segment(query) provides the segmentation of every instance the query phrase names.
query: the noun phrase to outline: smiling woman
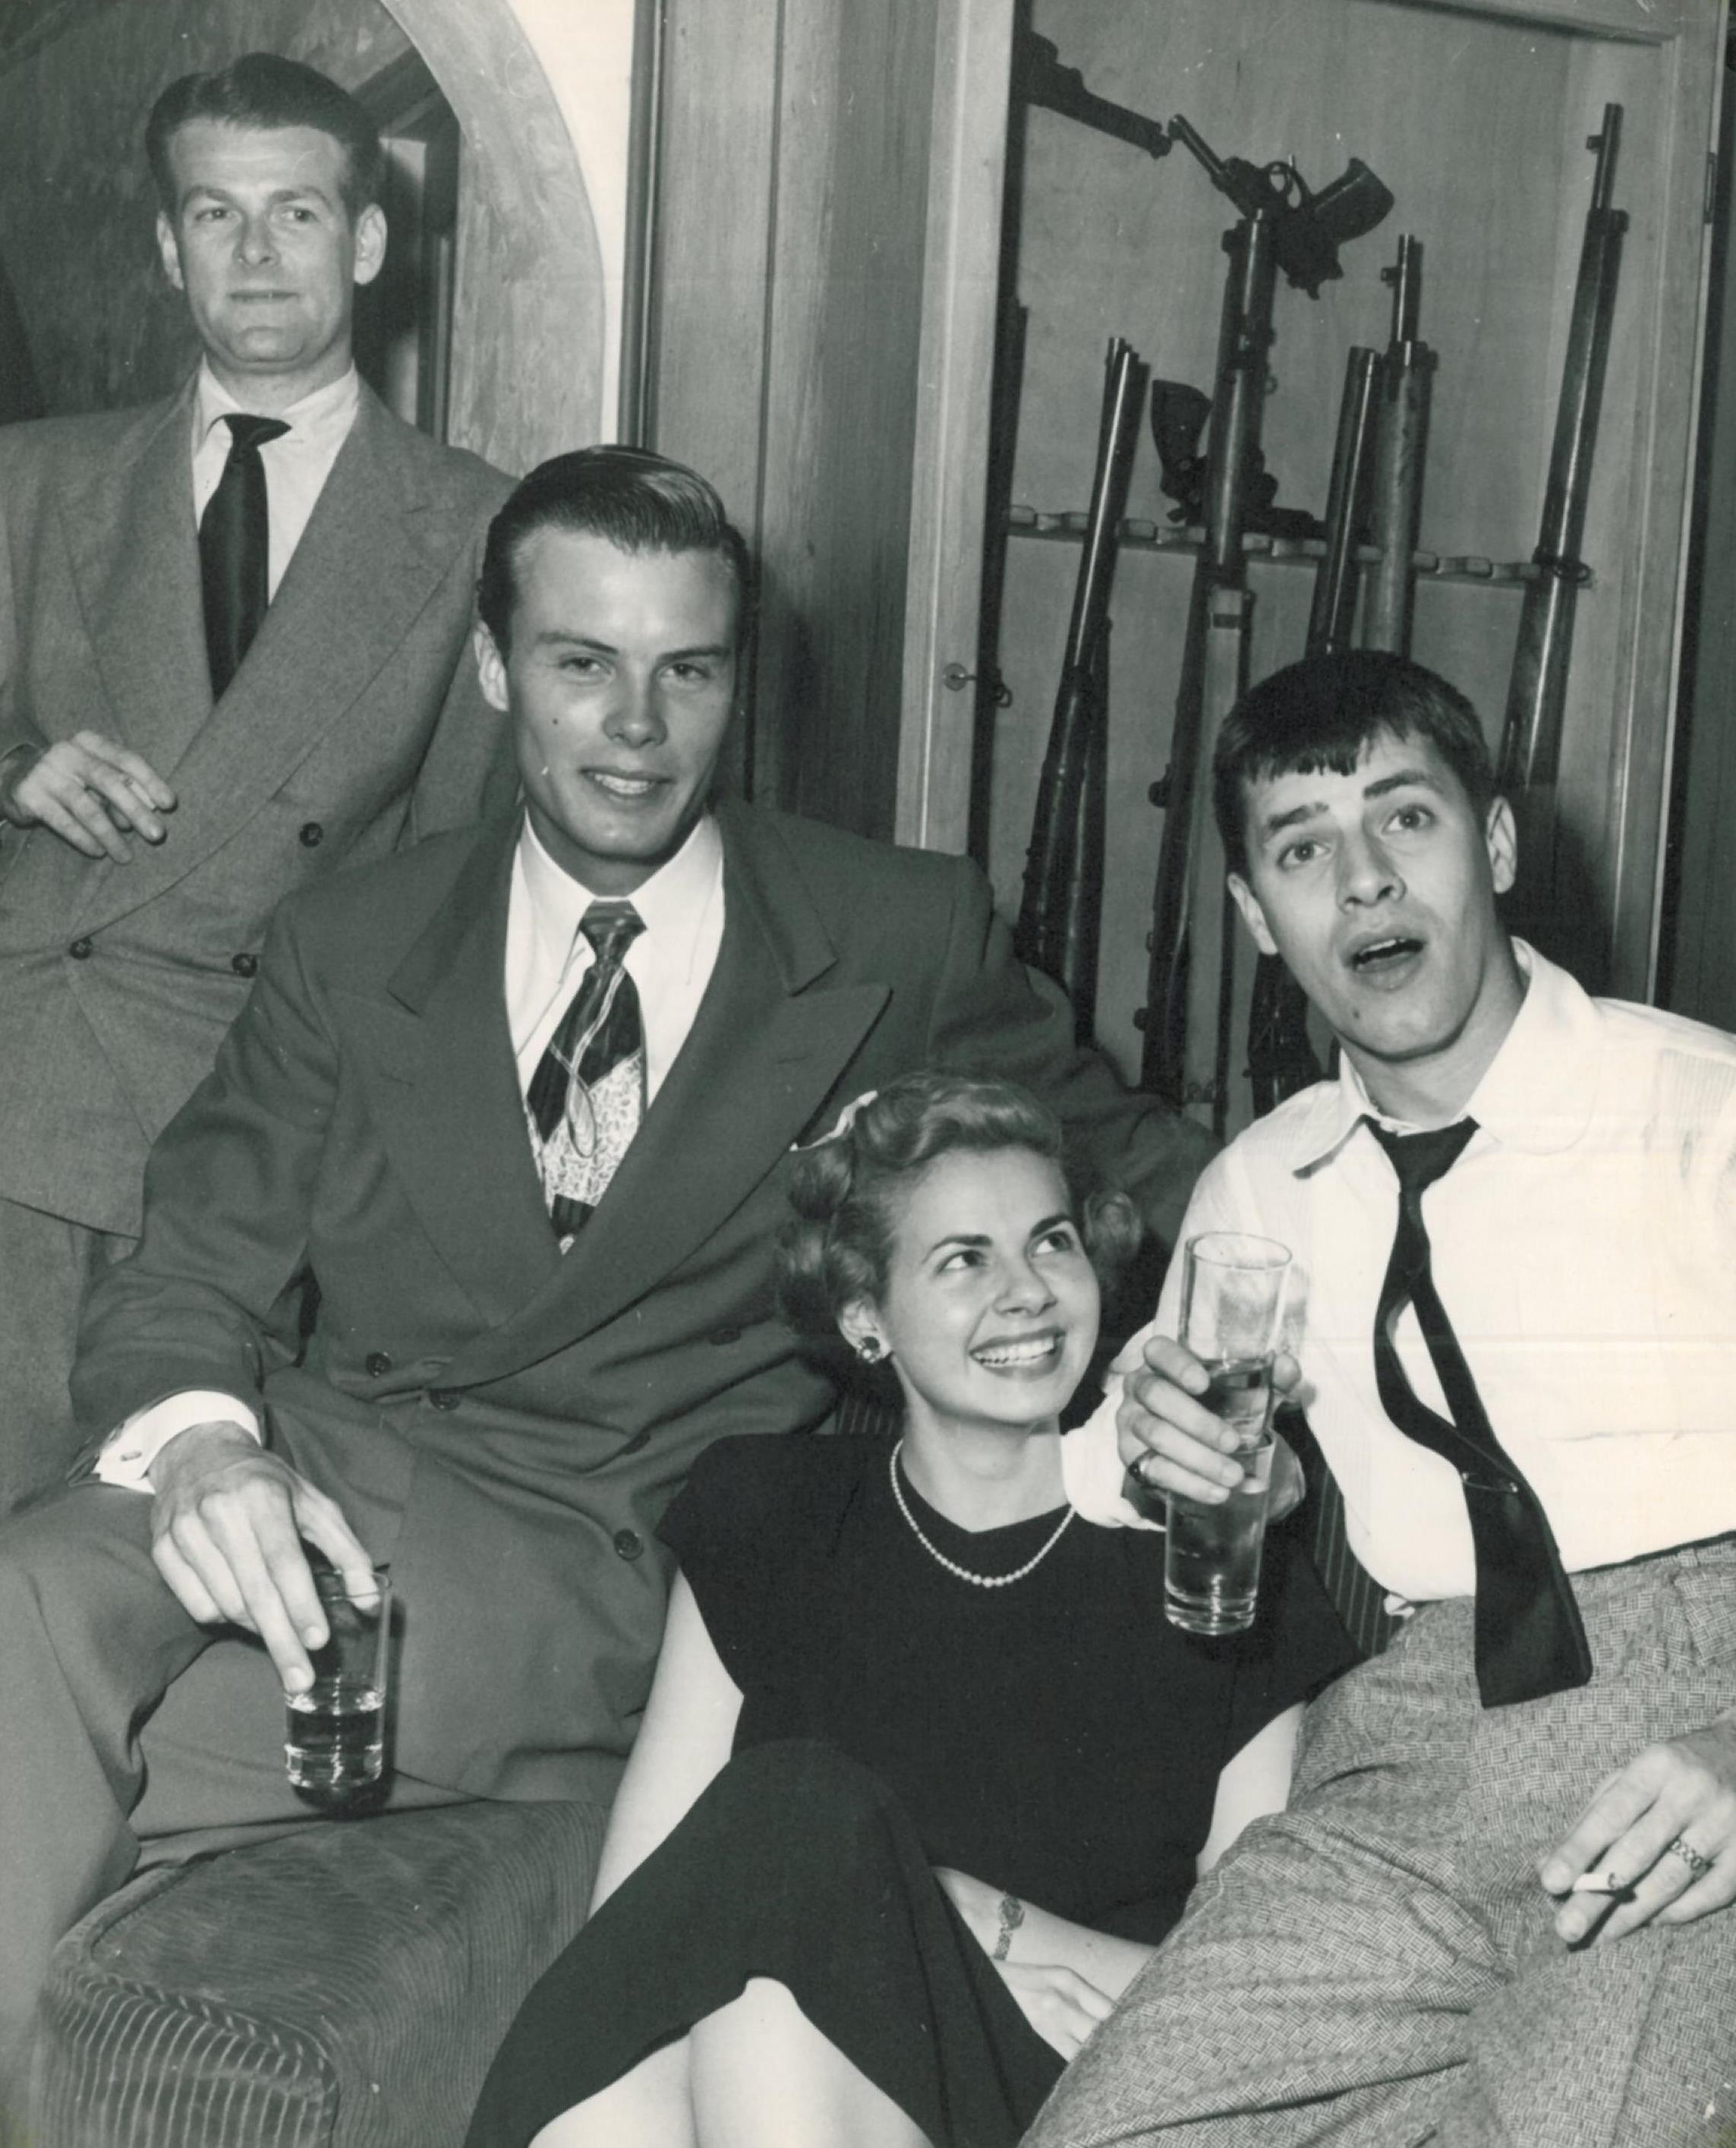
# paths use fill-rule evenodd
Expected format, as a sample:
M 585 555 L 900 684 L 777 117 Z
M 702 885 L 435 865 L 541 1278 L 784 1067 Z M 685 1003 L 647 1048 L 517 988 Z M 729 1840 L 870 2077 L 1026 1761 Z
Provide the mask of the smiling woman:
M 1208 1644 L 1180 1634 L 1162 1617 L 1162 1537 L 1092 1528 L 1065 1503 L 1058 1423 L 1097 1334 L 1099 1263 L 1113 1263 L 1137 1233 L 1125 1202 L 1070 1185 L 1053 1116 L 1014 1085 L 933 1072 L 893 1082 L 795 1163 L 779 1275 L 786 1313 L 800 1329 L 892 1369 L 906 1405 L 902 1438 L 726 1438 L 705 1453 L 663 1527 L 680 1566 L 653 1696 L 610 1824 L 590 1925 L 534 1993 L 495 2065 L 472 2125 L 470 2148 L 776 2139 L 783 2148 L 1016 2141 L 1057 2075 L 1178 1915 L 1194 1878 L 1251 1817 L 1283 1802 L 1297 1701 L 1347 1661 L 1347 1649 L 1308 1570 L 1278 1550 L 1265 1625 L 1245 1641 Z

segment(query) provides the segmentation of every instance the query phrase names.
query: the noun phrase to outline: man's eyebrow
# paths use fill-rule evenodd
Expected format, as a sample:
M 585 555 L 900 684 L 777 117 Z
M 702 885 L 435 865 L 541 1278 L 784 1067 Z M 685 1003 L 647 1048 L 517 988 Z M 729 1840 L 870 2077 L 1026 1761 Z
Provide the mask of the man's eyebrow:
M 1362 796 L 1368 800 L 1378 799 L 1402 788 L 1421 787 L 1438 794 L 1442 788 L 1437 780 L 1422 767 L 1400 770 L 1378 779 L 1366 786 Z M 1262 841 L 1278 833 L 1327 814 L 1324 801 L 1312 801 L 1262 817 L 1257 833 Z
M 570 645 L 606 655 L 619 654 L 614 645 L 599 639 L 584 635 L 576 630 L 552 627 L 540 630 L 533 637 L 534 646 L 544 647 L 553 645 Z
M 1364 798 L 1378 798 L 1398 789 L 1407 787 L 1421 787 L 1439 793 L 1441 787 L 1439 781 L 1425 768 L 1418 766 L 1397 771 L 1377 780 L 1366 786 L 1363 792 Z
M 534 647 L 569 646 L 605 655 L 620 655 L 619 647 L 574 629 L 553 627 L 539 630 L 532 638 Z M 663 664 L 704 658 L 726 659 L 734 654 L 733 644 L 722 643 L 699 645 L 659 652 L 655 661 Z
M 274 189 L 268 197 L 268 203 L 272 205 L 303 199 L 311 199 L 329 207 L 335 198 L 317 183 L 307 182 Z M 194 181 L 188 185 L 181 196 L 183 204 L 201 196 L 227 202 L 238 198 L 231 189 L 205 181 Z

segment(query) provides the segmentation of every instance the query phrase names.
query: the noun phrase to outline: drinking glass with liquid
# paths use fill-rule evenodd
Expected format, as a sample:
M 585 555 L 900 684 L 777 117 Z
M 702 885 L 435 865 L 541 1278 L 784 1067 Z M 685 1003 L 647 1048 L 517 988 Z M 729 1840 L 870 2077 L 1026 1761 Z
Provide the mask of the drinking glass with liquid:
M 1169 1622 L 1186 1630 L 1211 1635 L 1237 1633 L 1252 1626 L 1257 1603 L 1272 1464 L 1272 1367 L 1278 1345 L 1290 1252 L 1277 1242 L 1250 1234 L 1220 1232 L 1197 1236 L 1186 1245 L 1181 1340 L 1202 1363 L 1212 1381 L 1201 1402 L 1236 1433 L 1242 1478 L 1222 1503 L 1208 1507 L 1168 1498 L 1166 1518 L 1165 1608 Z
M 369 1586 L 351 1593 L 342 1573 L 324 1564 L 314 1565 L 314 1580 L 330 1635 L 324 1647 L 309 1652 L 314 1678 L 307 1691 L 287 1696 L 286 1765 L 289 1781 L 304 1796 L 323 1806 L 341 1807 L 360 1800 L 384 1779 L 392 1600 L 390 1578 L 384 1568 L 373 1568 Z

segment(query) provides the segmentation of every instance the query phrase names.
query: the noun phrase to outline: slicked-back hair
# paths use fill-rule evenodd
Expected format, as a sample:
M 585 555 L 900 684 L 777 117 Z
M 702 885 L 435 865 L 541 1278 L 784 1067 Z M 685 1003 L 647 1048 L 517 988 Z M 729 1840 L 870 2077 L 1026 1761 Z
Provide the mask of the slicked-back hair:
M 144 134 L 147 155 L 161 206 L 173 223 L 179 204 L 170 148 L 176 133 L 193 121 L 208 120 L 248 128 L 311 128 L 334 138 L 344 153 L 343 204 L 353 225 L 364 209 L 379 200 L 383 154 L 377 130 L 364 107 L 335 83 L 313 68 L 270 53 L 243 54 L 218 72 L 184 75 L 164 89 L 151 112 Z
M 1467 698 L 1442 677 L 1402 656 L 1373 650 L 1303 659 L 1275 673 L 1245 695 L 1224 720 L 1213 755 L 1213 806 L 1230 871 L 1247 875 L 1247 809 L 1249 790 L 1257 782 L 1289 773 L 1351 775 L 1376 737 L 1427 740 L 1457 777 L 1480 822 L 1498 795 L 1495 775 L 1477 712 Z
M 629 553 L 711 553 L 724 560 L 736 583 L 738 624 L 747 611 L 752 575 L 746 541 L 730 522 L 721 499 L 710 483 L 687 467 L 644 449 L 612 444 L 589 447 L 552 458 L 531 471 L 509 497 L 489 525 L 477 593 L 479 614 L 504 657 L 509 649 L 518 555 L 529 539 L 544 527 L 598 537 Z
M 837 1340 L 839 1315 L 856 1301 L 879 1302 L 886 1287 L 902 1200 L 940 1157 L 961 1152 L 990 1155 L 1021 1150 L 1055 1162 L 1063 1172 L 1087 1253 L 1102 1283 L 1110 1284 L 1138 1247 L 1142 1227 L 1131 1203 L 1121 1194 L 1086 1192 L 1066 1148 L 1063 1128 L 1053 1112 L 1027 1090 L 1006 1080 L 929 1070 L 893 1080 L 855 1112 L 846 1128 L 800 1153 L 789 1192 L 793 1216 L 780 1234 L 777 1262 L 778 1298 L 785 1318 L 800 1334 Z

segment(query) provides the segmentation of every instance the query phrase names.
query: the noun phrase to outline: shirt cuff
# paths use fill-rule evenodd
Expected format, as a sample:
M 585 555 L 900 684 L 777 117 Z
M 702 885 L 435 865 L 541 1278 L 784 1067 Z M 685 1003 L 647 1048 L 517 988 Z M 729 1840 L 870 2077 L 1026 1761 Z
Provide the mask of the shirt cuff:
M 1162 1523 L 1146 1518 L 1125 1496 L 1126 1473 L 1119 1448 L 1116 1418 L 1121 1398 L 1121 1380 L 1112 1373 L 1106 1383 L 1104 1400 L 1085 1423 L 1061 1438 L 1061 1462 L 1064 1488 L 1067 1498 L 1082 1519 L 1101 1527 L 1162 1529 Z
M 258 1418 L 252 1409 L 231 1395 L 218 1391 L 188 1390 L 178 1393 L 131 1416 L 103 1443 L 93 1463 L 93 1476 L 104 1484 L 149 1492 L 148 1471 L 164 1447 L 179 1433 L 196 1425 L 216 1422 L 232 1423 L 263 1444 Z

